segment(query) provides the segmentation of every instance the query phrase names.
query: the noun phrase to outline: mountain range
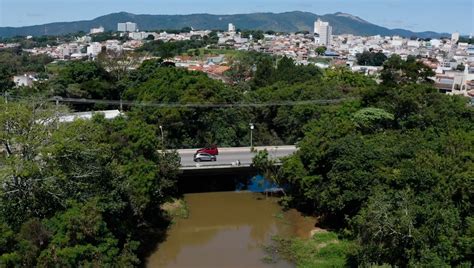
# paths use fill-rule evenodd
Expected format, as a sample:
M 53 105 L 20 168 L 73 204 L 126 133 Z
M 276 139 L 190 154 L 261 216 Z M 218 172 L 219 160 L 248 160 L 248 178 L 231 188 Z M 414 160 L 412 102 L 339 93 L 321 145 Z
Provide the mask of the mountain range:
M 227 15 L 197 14 L 183 15 L 140 15 L 124 12 L 114 13 L 98 17 L 94 19 L 70 22 L 58 22 L 39 25 L 19 27 L 0 27 L 0 37 L 24 36 L 57 35 L 79 32 L 80 31 L 89 32 L 90 28 L 102 26 L 107 31 L 116 31 L 118 22 L 135 22 L 140 30 L 179 29 L 186 27 L 191 27 L 195 29 L 202 29 L 223 30 L 227 29 L 228 23 L 232 23 L 242 30 L 270 30 L 281 32 L 313 31 L 314 21 L 318 19 L 329 22 L 333 29 L 333 34 L 351 34 L 363 36 L 374 35 L 391 36 L 396 35 L 405 37 L 434 38 L 449 36 L 449 34 L 432 32 L 414 32 L 402 29 L 390 29 L 373 24 L 353 15 L 339 12 L 334 14 L 318 15 L 308 12 L 294 11 L 281 13 L 258 13 Z

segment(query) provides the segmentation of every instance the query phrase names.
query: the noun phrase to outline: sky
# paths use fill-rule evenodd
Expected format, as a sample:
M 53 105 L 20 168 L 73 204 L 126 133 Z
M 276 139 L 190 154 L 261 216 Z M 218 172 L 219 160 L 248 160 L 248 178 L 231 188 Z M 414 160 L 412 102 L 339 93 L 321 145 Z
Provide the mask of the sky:
M 298 10 L 310 12 L 320 15 L 338 12 L 343 12 L 358 16 L 372 23 L 389 28 L 401 28 L 414 31 L 459 32 L 466 34 L 474 33 L 474 0 L 236 0 L 232 1 L 218 0 L 208 0 L 204 1 L 194 0 L 0 0 L 0 27 L 9 26 L 17 27 L 63 21 L 89 20 L 104 15 L 115 12 L 124 11 L 137 14 L 191 14 L 196 13 L 229 14 L 261 12 L 281 12 Z

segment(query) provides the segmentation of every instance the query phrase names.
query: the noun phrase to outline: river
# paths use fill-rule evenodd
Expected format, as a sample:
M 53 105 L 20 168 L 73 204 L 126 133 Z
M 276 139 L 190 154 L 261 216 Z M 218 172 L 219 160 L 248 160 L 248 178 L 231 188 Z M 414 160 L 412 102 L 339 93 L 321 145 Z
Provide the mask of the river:
M 162 243 L 158 245 L 156 251 L 148 258 L 147 267 L 177 267 L 181 268 L 190 267 L 271 267 L 283 268 L 294 267 L 293 264 L 279 258 L 276 263 L 267 263 L 263 261 L 266 254 L 262 246 L 270 244 L 272 236 L 277 235 L 285 237 L 294 236 L 307 237 L 314 224 L 314 219 L 304 217 L 294 210 L 283 212 L 277 203 L 277 199 L 256 193 L 246 192 L 213 192 L 205 193 L 185 194 L 184 198 L 188 206 L 190 216 L 186 219 L 178 219 L 169 229 L 167 239 Z

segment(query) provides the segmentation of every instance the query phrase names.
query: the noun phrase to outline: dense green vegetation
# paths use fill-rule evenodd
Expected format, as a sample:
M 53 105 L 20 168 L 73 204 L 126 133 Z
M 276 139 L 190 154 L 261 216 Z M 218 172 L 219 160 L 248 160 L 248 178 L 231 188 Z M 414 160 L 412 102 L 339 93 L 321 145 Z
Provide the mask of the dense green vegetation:
M 160 154 L 157 150 L 163 145 L 168 148 L 196 147 L 208 143 L 216 143 L 220 146 L 248 145 L 248 122 L 256 123 L 255 143 L 260 144 L 292 142 L 303 135 L 298 125 L 304 124 L 323 109 L 310 104 L 302 106 L 214 108 L 137 106 L 129 107 L 127 117 L 108 121 L 98 116 L 92 120 L 63 124 L 56 123 L 56 114 L 66 113 L 62 106 L 52 107 L 40 99 L 54 96 L 116 100 L 120 97 L 132 101 L 174 105 L 179 104 L 265 103 L 276 101 L 342 97 L 350 85 L 342 79 L 338 82 L 325 78 L 320 70 L 297 66 L 289 59 L 271 60 L 269 71 L 276 73 L 273 85 L 258 87 L 250 80 L 231 86 L 209 78 L 205 74 L 178 69 L 160 60 L 145 61 L 137 70 L 128 73 L 121 79 L 106 70 L 102 62 L 74 61 L 58 64 L 48 70 L 49 80 L 26 89 L 8 89 L 10 96 L 8 103 L 1 103 L 0 132 L 1 152 L 0 179 L 3 186 L 0 192 L 0 224 L 2 231 L 0 250 L 1 266 L 85 266 L 128 266 L 137 265 L 152 241 L 156 242 L 166 228 L 167 215 L 159 206 L 172 197 L 179 160 L 174 153 Z M 103 108 L 75 104 L 71 108 L 82 110 Z M 297 71 L 301 71 L 301 78 L 285 76 L 283 70 L 298 75 Z M 164 141 L 160 140 L 160 125 L 164 126 Z M 249 77 L 260 77 L 252 69 Z M 334 76 L 337 71 L 327 73 L 327 77 Z M 365 79 L 354 74 L 355 81 Z M 294 119 L 288 118 L 287 113 L 293 113 Z M 333 85 L 340 85 L 340 89 L 333 90 Z M 354 75 L 347 72 L 342 77 Z
M 459 39 L 458 43 L 465 42 L 463 43 L 474 44 L 474 38 L 470 38 L 467 36 L 461 36 Z
M 175 56 L 180 55 L 190 50 L 194 50 L 205 47 L 212 44 L 216 44 L 218 40 L 216 32 L 211 32 L 208 36 L 204 36 L 202 39 L 201 36 L 195 36 L 197 37 L 190 40 L 177 41 L 169 42 L 165 42 L 161 40 L 152 41 L 145 44 L 137 50 L 140 52 L 148 52 L 156 56 L 164 59 L 171 58 Z
M 15 75 L 21 75 L 27 72 L 34 72 L 39 73 L 39 77 L 44 77 L 46 72 L 45 65 L 53 61 L 53 59 L 46 55 L 41 55 L 33 56 L 28 53 L 24 52 L 19 48 L 12 49 L 6 49 L 0 50 L 0 89 L 1 93 L 14 86 L 12 78 Z
M 253 40 L 260 40 L 264 39 L 264 32 L 260 30 L 242 30 L 244 31 L 240 31 L 242 37 L 245 38 L 250 38 L 250 36 L 251 36 Z
M 387 60 L 387 56 L 384 53 L 380 52 L 365 51 L 356 55 L 358 65 L 371 66 L 382 66 L 385 61 Z
M 320 217 L 322 226 L 339 230 L 342 235 L 357 242 L 357 251 L 349 258 L 359 265 L 386 264 L 400 266 L 427 267 L 472 266 L 473 222 L 472 215 L 473 192 L 474 112 L 463 97 L 446 96 L 439 93 L 429 84 L 423 82 L 423 68 L 407 70 L 418 73 L 416 80 L 385 81 L 381 85 L 360 91 L 361 100 L 342 105 L 332 113 L 323 114 L 306 125 L 304 137 L 299 144 L 300 150 L 293 156 L 284 161 L 283 170 L 277 173 L 279 181 L 290 185 L 288 195 L 284 197 L 285 203 Z M 415 63 L 390 59 L 404 66 L 414 66 Z M 385 68 L 393 66 L 389 62 Z M 397 75 L 405 76 L 403 71 Z
M 325 78 L 319 68 L 308 66 L 296 66 L 292 60 L 284 57 L 277 62 L 273 59 L 261 55 L 261 62 L 257 64 L 257 70 L 252 70 L 252 61 L 238 60 L 239 69 L 231 75 L 244 78 L 247 74 L 254 78 L 246 82 L 243 78 L 232 87 L 209 78 L 203 73 L 188 71 L 171 67 L 154 67 L 160 62 L 152 61 L 146 62 L 137 70 L 131 73 L 124 83 L 127 89 L 124 94 L 125 99 L 160 104 L 164 107 L 137 107 L 132 109 L 130 116 L 142 118 L 148 123 L 163 126 L 165 130 L 165 143 L 167 148 L 185 148 L 202 146 L 206 144 L 218 144 L 222 146 L 247 146 L 249 142 L 249 132 L 248 125 L 251 121 L 256 125 L 254 139 L 256 145 L 293 143 L 302 137 L 303 132 L 301 127 L 324 110 L 332 108 L 310 104 L 293 106 L 279 105 L 247 107 L 219 107 L 220 104 L 239 103 L 275 104 L 291 101 L 307 101 L 323 99 L 337 99 L 351 94 L 366 85 L 375 84 L 365 77 L 342 70 L 328 71 Z M 176 104 L 201 104 L 205 107 L 175 107 Z M 205 105 L 218 105 L 211 108 Z
M 41 35 L 29 37 L 22 36 L 18 36 L 6 38 L 0 38 L 0 43 L 15 43 L 19 44 L 21 48 L 27 49 L 31 49 L 37 47 L 57 46 L 60 43 L 69 42 L 73 42 L 78 37 L 86 35 L 83 31 L 78 33 L 74 33 L 62 35 L 55 36 L 47 35 Z
M 413 56 L 408 56 L 407 60 L 402 60 L 399 55 L 394 54 L 384 62 L 383 67 L 384 67 L 379 77 L 383 80 L 382 84 L 389 87 L 395 87 L 403 85 L 421 83 L 430 84 L 434 83 L 431 77 L 435 75 L 433 70 L 419 61 Z
M 227 76 L 232 83 L 225 84 L 202 73 L 177 68 L 161 60 L 148 60 L 135 70 L 118 75 L 104 62 L 81 61 L 69 62 L 48 69 L 49 80 L 26 90 L 7 88 L 11 96 L 31 99 L 0 104 L 0 140 L 1 144 L 0 173 L 0 266 L 50 266 L 54 263 L 64 266 L 129 266 L 137 264 L 153 235 L 165 231 L 166 217 L 160 206 L 172 196 L 179 161 L 174 153 L 158 153 L 158 148 L 189 148 L 212 144 L 220 146 L 249 146 L 249 122 L 255 125 L 253 140 L 255 145 L 298 144 L 301 150 L 284 161 L 281 170 L 265 164 L 264 155 L 257 166 L 270 178 L 289 187 L 282 202 L 319 217 L 322 227 L 333 228 L 343 242 L 329 265 L 339 263 L 344 255 L 350 265 L 444 266 L 471 265 L 473 240 L 472 195 L 474 129 L 473 110 L 462 97 L 447 96 L 437 92 L 428 81 L 433 72 L 414 58 L 403 60 L 395 55 L 384 61 L 380 85 L 371 78 L 350 72 L 345 68 L 322 70 L 313 66 L 298 66 L 292 60 L 255 53 L 234 53 Z M 136 105 L 126 106 L 126 117 L 108 121 L 102 118 L 57 125 L 55 114 L 64 112 L 61 107 L 51 107 L 38 99 L 55 96 L 112 100 L 123 99 Z M 316 237 L 308 241 L 289 241 L 291 251 L 305 253 L 292 258 L 303 266 L 317 263 L 331 252 L 315 250 Z M 172 55 L 187 52 L 189 44 L 161 50 L 162 44 L 150 42 L 150 52 Z M 118 108 L 118 104 L 96 105 L 75 104 L 72 108 L 80 111 L 92 109 Z M 339 100 L 333 103 L 319 104 L 320 99 Z M 6 56 L 14 62 L 21 56 Z
M 154 127 L 138 120 L 128 120 L 122 117 L 109 122 L 99 116 L 90 121 L 77 121 L 73 123 L 58 125 L 55 121 L 55 109 L 48 108 L 47 104 L 31 100 L 27 102 L 0 103 L 0 141 L 2 145 L 0 160 L 0 248 L 0 267 L 101 266 L 118 266 L 125 267 L 139 264 L 138 254 L 145 251 L 149 241 L 162 232 L 166 219 L 159 207 L 174 191 L 179 155 L 172 153 L 157 153 L 160 143 L 156 136 Z
M 97 99 L 118 99 L 120 95 L 116 87 L 115 82 L 111 74 L 104 69 L 104 67 L 95 62 L 72 61 L 59 70 L 59 73 L 48 82 L 48 89 L 55 95 L 65 97 Z

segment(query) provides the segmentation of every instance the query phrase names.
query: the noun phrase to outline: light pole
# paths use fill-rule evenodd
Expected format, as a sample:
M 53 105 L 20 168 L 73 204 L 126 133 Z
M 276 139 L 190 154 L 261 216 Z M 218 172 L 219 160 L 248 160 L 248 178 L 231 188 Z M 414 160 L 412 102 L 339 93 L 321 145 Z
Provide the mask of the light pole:
M 56 108 L 55 114 L 56 118 L 56 128 L 59 129 L 59 110 L 58 112 L 59 101 L 62 100 L 62 97 L 58 96 L 54 96 L 53 99 L 55 100 Z
M 250 129 L 250 146 L 252 150 L 253 148 L 253 133 L 252 133 L 254 128 L 254 124 L 253 123 L 249 123 Z
M 5 89 L 4 94 L 4 98 L 5 104 L 8 104 L 8 98 L 9 94 Z
M 163 129 L 162 125 L 159 126 L 161 133 L 161 137 L 162 149 L 164 149 L 164 138 Z

